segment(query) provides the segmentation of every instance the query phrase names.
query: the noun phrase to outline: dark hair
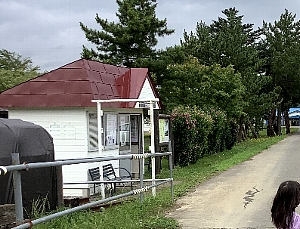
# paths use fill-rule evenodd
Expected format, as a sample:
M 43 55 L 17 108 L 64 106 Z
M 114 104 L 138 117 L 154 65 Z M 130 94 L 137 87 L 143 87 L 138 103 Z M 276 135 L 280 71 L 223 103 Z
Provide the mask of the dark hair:
M 292 224 L 292 220 L 295 209 L 299 204 L 300 202 L 300 184 L 296 181 L 286 181 L 282 183 L 281 183 L 274 198 L 273 203 L 271 210 L 271 215 L 273 224 L 278 228 L 287 229 L 288 229 L 291 224 Z

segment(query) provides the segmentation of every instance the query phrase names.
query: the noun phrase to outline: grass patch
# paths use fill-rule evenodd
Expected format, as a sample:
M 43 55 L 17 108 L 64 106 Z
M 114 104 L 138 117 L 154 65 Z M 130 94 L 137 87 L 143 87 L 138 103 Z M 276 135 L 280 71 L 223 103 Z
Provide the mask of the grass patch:
M 124 201 L 122 204 L 110 207 L 101 212 L 83 211 L 74 213 L 51 221 L 35 227 L 40 229 L 49 228 L 59 228 L 63 229 L 78 228 L 111 228 L 109 229 L 130 228 L 157 229 L 170 229 L 179 227 L 178 223 L 173 219 L 165 217 L 165 213 L 173 206 L 170 195 L 170 191 L 169 186 L 158 190 L 156 198 L 153 198 L 149 192 L 142 205 L 139 200 Z M 262 134 L 259 139 L 249 139 L 246 141 L 235 145 L 232 150 L 228 150 L 217 154 L 203 157 L 195 164 L 190 165 L 186 167 L 175 167 L 173 173 L 174 183 L 174 192 L 175 198 L 179 198 L 196 187 L 200 183 L 233 166 L 249 159 L 255 155 L 275 144 L 287 136 L 285 134 L 280 136 L 269 138 Z M 157 177 L 169 177 L 169 172 L 166 158 L 162 160 L 163 168 L 161 174 Z M 294 128 L 290 130 L 295 133 L 298 129 Z
M 144 133 L 144 149 L 145 151 L 149 151 L 149 147 L 151 144 L 151 135 L 148 133 Z

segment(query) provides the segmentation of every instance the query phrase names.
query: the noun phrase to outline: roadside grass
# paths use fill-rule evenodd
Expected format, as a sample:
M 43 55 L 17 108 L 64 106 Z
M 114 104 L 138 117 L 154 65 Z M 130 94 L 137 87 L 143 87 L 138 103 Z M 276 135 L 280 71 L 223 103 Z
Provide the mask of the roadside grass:
M 179 228 L 178 224 L 174 219 L 166 217 L 167 211 L 171 209 L 174 205 L 171 198 L 169 185 L 162 188 L 157 188 L 157 195 L 155 198 L 151 196 L 151 192 L 146 194 L 143 204 L 141 204 L 139 198 L 130 198 L 125 200 L 120 204 L 112 206 L 100 212 L 94 212 L 90 210 L 82 211 L 68 215 L 34 227 L 39 229 L 50 228 L 59 228 L 63 229 L 78 228 L 108 228 L 112 229 L 131 228 L 158 229 L 165 229 Z M 230 168 L 235 165 L 247 160 L 264 150 L 284 139 L 288 135 L 283 135 L 270 138 L 261 133 L 259 139 L 249 139 L 241 143 L 236 144 L 231 150 L 227 150 L 221 153 L 205 156 L 199 160 L 196 164 L 192 164 L 186 167 L 175 167 L 173 171 L 174 185 L 174 195 L 175 199 L 179 198 L 195 188 L 200 183 Z M 168 163 L 167 159 L 162 159 L 162 170 L 158 178 L 164 178 L 169 177 Z M 298 128 L 291 128 L 292 133 L 298 130 Z

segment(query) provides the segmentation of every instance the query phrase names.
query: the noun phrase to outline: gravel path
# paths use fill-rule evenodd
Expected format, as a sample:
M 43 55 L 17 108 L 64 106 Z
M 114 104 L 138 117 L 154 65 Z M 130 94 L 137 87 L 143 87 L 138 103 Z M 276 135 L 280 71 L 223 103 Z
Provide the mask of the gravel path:
M 167 215 L 178 220 L 183 229 L 210 228 L 274 228 L 271 222 L 270 211 L 272 200 L 280 183 L 286 180 L 296 180 L 300 181 L 300 131 L 297 132 L 247 161 L 240 164 L 203 183 L 196 188 L 195 191 L 181 198 L 176 201 L 176 208 Z

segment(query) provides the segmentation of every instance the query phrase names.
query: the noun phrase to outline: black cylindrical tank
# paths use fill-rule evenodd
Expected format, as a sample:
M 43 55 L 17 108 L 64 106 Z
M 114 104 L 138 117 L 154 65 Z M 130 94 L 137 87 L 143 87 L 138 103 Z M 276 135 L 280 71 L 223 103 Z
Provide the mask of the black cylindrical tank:
M 19 153 L 20 163 L 47 162 L 54 161 L 54 149 L 53 140 L 50 134 L 41 126 L 28 122 L 17 119 L 4 119 L 0 118 L 0 166 L 11 165 L 11 153 Z M 47 168 L 39 168 L 21 172 L 22 190 L 22 197 L 25 216 L 30 216 L 33 205 L 42 204 L 41 200 L 47 200 L 50 210 L 56 209 L 58 200 L 57 191 L 57 179 L 55 167 L 49 167 Z M 0 205 L 5 204 L 14 203 L 12 173 L 8 173 L 5 175 L 0 175 Z

